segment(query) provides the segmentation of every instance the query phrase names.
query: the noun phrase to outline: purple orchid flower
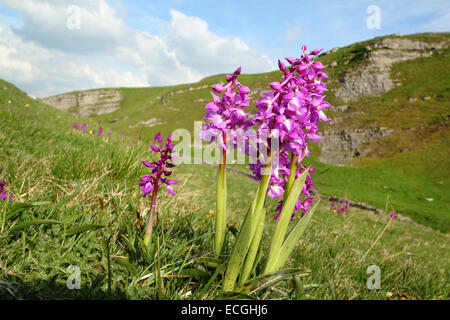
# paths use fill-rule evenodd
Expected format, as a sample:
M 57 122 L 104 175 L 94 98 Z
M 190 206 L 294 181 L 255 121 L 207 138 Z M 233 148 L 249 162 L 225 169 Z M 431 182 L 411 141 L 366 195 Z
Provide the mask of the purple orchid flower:
M 321 71 L 325 67 L 319 62 L 314 62 L 311 58 L 319 53 L 322 49 L 306 52 L 306 47 L 302 46 L 303 54 L 300 59 L 285 58 L 290 65 L 288 68 L 280 59 L 278 65 L 283 74 L 283 81 L 269 83 L 273 91 L 263 92 L 263 96 L 258 100 L 256 106 L 257 110 L 253 119 L 253 124 L 259 126 L 259 132 L 266 132 L 266 137 L 272 137 L 276 131 L 279 138 L 280 149 L 278 156 L 280 165 L 272 167 L 268 193 L 269 197 L 280 198 L 284 193 L 292 167 L 297 167 L 296 178 L 306 169 L 300 162 L 310 153 L 307 147 L 308 141 L 316 141 L 324 138 L 317 134 L 319 121 L 331 121 L 325 115 L 323 110 L 332 106 L 324 100 L 323 93 L 327 90 L 327 86 L 322 80 L 329 77 Z M 309 191 L 315 187 L 309 174 L 315 171 L 311 168 L 307 176 L 306 182 L 293 213 L 300 211 L 304 215 L 312 206 L 313 201 Z M 255 164 L 248 165 L 257 179 L 261 178 L 260 173 L 265 164 L 259 161 Z M 267 150 L 275 152 L 277 150 L 270 150 L 270 141 L 259 141 L 258 148 L 264 146 Z M 280 213 L 282 206 L 282 200 L 276 210 Z M 301 200 L 302 195 L 306 196 L 305 200 Z M 278 213 L 275 218 L 279 217 Z
M 394 211 L 393 210 L 390 214 L 390 218 L 391 220 L 395 220 L 397 216 L 396 212 Z
M 161 185 L 166 184 L 168 193 L 173 196 L 174 194 L 171 186 L 180 182 L 179 181 L 168 179 L 168 178 L 173 172 L 169 170 L 176 166 L 170 162 L 178 160 L 176 157 L 172 156 L 174 146 L 171 142 L 171 137 L 170 133 L 165 143 L 163 142 L 160 131 L 155 135 L 154 139 L 160 147 L 154 145 L 150 145 L 151 150 L 160 154 L 160 159 L 154 162 L 142 161 L 145 166 L 152 169 L 151 174 L 140 178 L 141 182 L 137 184 L 141 187 L 145 197 L 151 193 L 152 195 L 152 199 L 151 210 L 144 240 L 144 241 L 147 246 L 151 238 L 154 219 L 156 210 L 157 196 L 158 190 Z M 158 214 L 156 214 L 156 218 L 158 221 Z
M 166 178 L 171 175 L 171 168 L 175 167 L 175 165 L 168 161 L 175 161 L 178 159 L 171 155 L 173 151 L 174 145 L 170 144 L 171 140 L 171 135 L 169 135 L 166 142 L 162 142 L 161 133 L 157 133 L 153 139 L 159 144 L 159 147 L 155 145 L 150 145 L 150 148 L 155 152 L 160 154 L 160 160 L 151 163 L 146 161 L 142 161 L 144 165 L 152 169 L 151 175 L 141 177 L 141 182 L 138 184 L 141 186 L 144 197 L 148 195 L 152 192 L 156 195 L 159 187 L 163 184 L 167 184 L 167 190 L 169 194 L 174 195 L 171 185 L 179 183 L 179 181 L 171 180 Z
M 227 145 L 236 145 L 239 129 L 243 129 L 254 125 L 249 119 L 249 114 L 244 110 L 250 106 L 249 102 L 252 98 L 248 96 L 250 89 L 236 81 L 241 72 L 241 66 L 230 75 L 226 76 L 227 85 L 217 84 L 210 87 L 215 92 L 211 92 L 213 100 L 204 107 L 208 110 L 204 116 L 208 122 L 201 133 L 201 139 L 206 140 L 210 138 L 218 143 L 220 147 L 228 153 L 230 150 Z M 226 136 L 227 131 L 231 133 L 231 136 Z M 221 98 L 215 94 L 222 94 Z
M 350 202 L 343 198 L 336 204 L 336 202 L 334 200 L 330 205 L 330 209 L 334 212 L 341 214 L 345 213 L 347 216 L 349 213 L 349 206 Z
M 83 125 L 77 123 L 73 123 L 73 128 L 77 129 L 75 130 L 80 130 L 84 133 L 85 133 L 87 128 L 87 124 L 85 123 L 81 124 Z
M 0 182 L 0 199 L 5 203 L 8 198 L 11 203 L 12 201 L 13 196 L 12 194 L 8 194 L 5 189 L 5 184 L 1 179 Z

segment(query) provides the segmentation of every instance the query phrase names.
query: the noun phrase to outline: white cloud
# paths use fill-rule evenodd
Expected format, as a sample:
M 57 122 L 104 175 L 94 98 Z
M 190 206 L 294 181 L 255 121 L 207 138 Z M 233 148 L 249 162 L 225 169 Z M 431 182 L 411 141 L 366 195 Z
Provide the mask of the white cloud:
M 303 29 L 298 22 L 288 27 L 284 32 L 282 39 L 285 43 L 290 44 L 294 42 L 297 42 L 305 33 Z
M 4 22 L 0 15 L 0 77 L 13 82 L 36 96 L 44 96 L 69 91 L 99 87 L 167 85 L 198 81 L 205 76 L 218 73 L 230 73 L 241 65 L 243 72 L 250 73 L 273 70 L 274 66 L 266 55 L 250 48 L 238 37 L 219 37 L 210 31 L 207 22 L 199 18 L 188 16 L 176 10 L 170 10 L 171 18 L 163 34 L 154 35 L 145 30 L 132 29 L 118 16 L 105 0 L 82 0 L 75 2 L 81 10 L 80 29 L 71 30 L 67 28 L 68 8 L 74 2 L 67 0 L 16 1 L 10 0 L 0 0 L 0 2 L 18 11 L 22 18 L 22 25 L 12 27 Z
M 7 28 L 0 27 L 0 78 L 13 82 L 34 95 L 40 97 L 63 92 L 98 87 L 125 86 L 149 86 L 145 75 L 118 70 L 103 62 L 104 57 L 86 59 L 86 57 L 76 54 L 70 54 L 53 49 L 46 49 L 33 42 L 23 40 Z
M 226 38 L 220 37 L 214 34 L 209 30 L 207 22 L 197 17 L 190 17 L 173 9 L 170 12 L 172 18 L 166 40 L 169 49 L 175 53 L 178 60 L 184 65 L 191 66 L 197 71 L 202 73 L 231 72 L 237 67 L 242 66 L 243 72 L 259 72 L 272 70 L 274 67 L 267 55 L 261 53 L 251 49 L 239 38 Z
M 6 78 L 11 79 L 16 82 L 22 83 L 31 81 L 36 74 L 36 69 L 33 65 L 22 53 L 23 47 L 23 43 L 18 39 L 10 36 L 10 34 L 7 29 L 0 27 L 0 74 Z M 34 54 L 40 49 L 34 46 L 30 46 L 28 49 L 28 53 Z
M 147 32 L 140 32 L 136 31 L 133 36 L 134 45 L 131 47 L 122 46 L 117 48 L 117 59 L 122 63 L 127 64 L 137 69 L 143 74 L 145 74 L 150 83 L 155 84 L 165 84 L 167 85 L 198 81 L 204 76 L 194 70 L 196 69 L 183 65 L 178 61 L 174 52 L 169 50 L 163 38 L 155 35 L 152 35 Z
M 2 3 L 20 12 L 23 22 L 22 27 L 13 29 L 22 39 L 33 41 L 47 48 L 57 49 L 68 52 L 95 53 L 111 49 L 126 38 L 127 29 L 122 20 L 115 16 L 114 10 L 107 4 L 105 0 L 80 0 L 76 2 L 69 0 L 48 0 L 44 1 L 26 0 L 1 0 Z

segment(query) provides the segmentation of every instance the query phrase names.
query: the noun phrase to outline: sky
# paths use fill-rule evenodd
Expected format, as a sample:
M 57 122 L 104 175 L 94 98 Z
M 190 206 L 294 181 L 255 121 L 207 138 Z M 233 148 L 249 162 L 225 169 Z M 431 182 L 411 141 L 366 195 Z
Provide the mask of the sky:
M 20 0 L 0 0 L 0 78 L 13 83 L 23 90 L 39 98 L 76 90 L 111 87 L 142 87 L 171 85 L 196 82 L 207 76 L 220 73 L 231 73 L 241 65 L 243 73 L 259 73 L 275 70 L 279 59 L 286 57 L 299 57 L 301 45 L 306 45 L 309 49 L 322 48 L 327 50 L 384 35 L 397 33 L 406 34 L 426 32 L 450 32 L 450 2 L 446 0 L 332 0 L 311 1 L 289 0 L 280 1 L 250 0 L 207 1 L 193 0 Z

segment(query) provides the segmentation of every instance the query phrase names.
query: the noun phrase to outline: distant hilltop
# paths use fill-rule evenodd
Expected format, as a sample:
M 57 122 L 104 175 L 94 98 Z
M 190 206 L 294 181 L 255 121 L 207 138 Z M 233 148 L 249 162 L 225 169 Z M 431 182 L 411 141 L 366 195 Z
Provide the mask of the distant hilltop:
M 428 118 L 435 114 L 438 118 L 439 110 L 435 107 L 428 111 L 430 106 L 439 106 L 449 102 L 443 79 L 448 78 L 450 33 L 428 33 L 407 35 L 390 35 L 352 44 L 341 48 L 334 48 L 316 58 L 326 66 L 325 72 L 329 74 L 327 99 L 333 106 L 328 112 L 333 120 L 330 124 L 325 123 L 321 125 L 321 133 L 327 138 L 319 142 L 320 154 L 319 159 L 325 163 L 344 164 L 354 159 L 366 157 L 386 157 L 417 148 L 412 139 L 418 139 L 422 144 L 426 144 L 430 133 L 438 130 L 433 123 L 417 123 L 417 116 L 422 114 Z M 160 131 L 168 133 L 177 128 L 186 128 L 191 130 L 193 121 L 202 119 L 205 104 L 211 100 L 210 85 L 224 81 L 224 75 L 216 75 L 205 78 L 196 83 L 173 86 L 142 88 L 111 88 L 72 92 L 41 99 L 48 105 L 83 116 L 94 116 L 110 122 L 123 131 L 139 129 L 153 133 Z M 268 83 L 279 80 L 280 75 L 279 70 L 261 74 L 241 75 L 241 82 L 250 87 L 256 100 L 262 91 L 268 90 Z M 407 114 L 400 110 L 408 110 Z M 402 122 L 404 127 L 398 126 Z

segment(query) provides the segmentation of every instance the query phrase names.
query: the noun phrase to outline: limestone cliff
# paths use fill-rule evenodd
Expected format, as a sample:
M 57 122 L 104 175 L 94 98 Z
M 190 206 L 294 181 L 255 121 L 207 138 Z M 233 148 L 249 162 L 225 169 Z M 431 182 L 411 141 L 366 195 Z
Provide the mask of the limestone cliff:
M 66 111 L 75 112 L 82 116 L 98 115 L 111 113 L 119 109 L 120 102 L 122 99 L 122 95 L 119 90 L 103 89 L 92 90 L 58 95 L 42 99 L 43 102 L 56 108 Z
M 351 67 L 344 68 L 338 79 L 339 83 L 334 90 L 335 97 L 342 102 L 350 104 L 365 96 L 375 96 L 389 91 L 401 84 L 391 77 L 391 68 L 393 64 L 418 58 L 431 56 L 441 49 L 448 47 L 448 41 L 427 42 L 398 37 L 389 37 L 371 41 L 358 57 L 360 62 Z M 347 126 L 348 122 L 357 112 L 364 113 L 363 107 L 356 111 L 349 110 L 348 105 L 334 106 L 333 111 L 338 112 L 345 112 L 345 115 L 335 117 L 329 127 L 320 134 L 326 137 L 319 142 L 321 152 L 320 161 L 337 164 L 347 162 L 355 158 L 362 157 L 369 153 L 375 141 L 395 133 L 394 129 L 375 127 L 364 127 L 349 129 Z M 333 67 L 344 62 L 329 63 L 328 67 Z
M 441 42 L 431 43 L 413 40 L 398 38 L 385 38 L 374 42 L 366 47 L 366 52 L 360 57 L 365 63 L 360 64 L 352 70 L 348 70 L 339 80 L 342 85 L 336 89 L 335 96 L 344 102 L 354 101 L 363 96 L 370 96 L 389 91 L 396 85 L 391 77 L 390 68 L 394 63 L 415 59 L 419 57 L 426 57 L 432 55 L 434 50 L 441 49 L 448 45 L 446 41 Z

